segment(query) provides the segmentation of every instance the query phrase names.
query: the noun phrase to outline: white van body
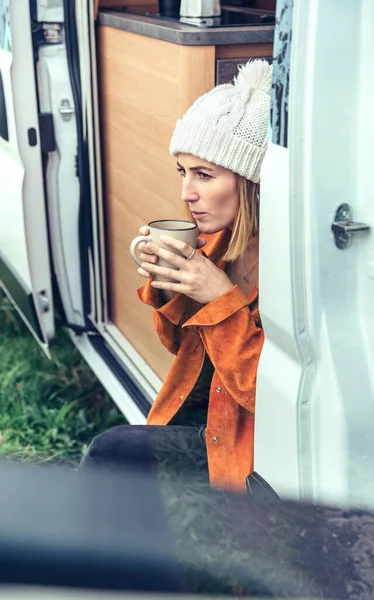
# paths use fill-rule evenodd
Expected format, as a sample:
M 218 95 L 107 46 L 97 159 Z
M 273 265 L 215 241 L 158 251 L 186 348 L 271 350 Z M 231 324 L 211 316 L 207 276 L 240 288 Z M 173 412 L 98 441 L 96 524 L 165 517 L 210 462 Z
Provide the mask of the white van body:
M 365 0 L 342 4 L 328 0 L 294 1 L 292 22 L 288 138 L 288 149 L 271 143 L 262 175 L 261 214 L 261 258 L 260 305 L 266 340 L 259 369 L 256 423 L 255 468 L 282 494 L 298 490 L 298 497 L 326 502 L 373 505 L 374 424 L 374 310 L 374 243 L 372 232 L 364 226 L 374 224 L 373 180 L 371 168 L 374 125 L 371 107 L 374 100 L 374 78 L 370 64 L 374 43 L 374 4 Z M 362 224 L 355 233 L 332 233 L 332 222 L 349 219 Z
M 343 5 L 333 0 L 278 0 L 275 45 L 274 94 L 272 128 L 261 183 L 260 308 L 266 339 L 258 372 L 255 468 L 281 496 L 349 505 L 373 505 L 374 425 L 373 369 L 374 359 L 374 243 L 370 226 L 374 224 L 373 182 L 370 174 L 374 136 L 374 76 L 369 64 L 374 48 L 374 6 L 371 0 L 357 0 Z M 104 202 L 101 167 L 95 48 L 94 3 L 89 0 L 0 0 L 0 284 L 46 353 L 55 332 L 56 317 L 53 300 L 57 290 L 63 309 L 63 324 L 70 329 L 72 340 L 130 423 L 142 424 L 162 382 L 152 369 L 109 320 L 106 281 Z M 331 230 L 335 220 L 362 223 L 353 233 L 345 232 L 346 222 Z

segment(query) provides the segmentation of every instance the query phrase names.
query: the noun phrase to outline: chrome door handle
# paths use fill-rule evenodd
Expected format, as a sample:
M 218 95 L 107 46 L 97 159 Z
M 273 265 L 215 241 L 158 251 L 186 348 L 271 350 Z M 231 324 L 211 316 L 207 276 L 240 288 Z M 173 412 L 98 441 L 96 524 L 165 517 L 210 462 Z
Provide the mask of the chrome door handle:
M 336 246 L 340 249 L 344 249 L 350 246 L 352 239 L 352 234 L 358 232 L 366 231 L 370 230 L 370 226 L 365 223 L 361 223 L 352 221 L 352 211 L 350 205 L 346 204 L 342 204 L 337 209 L 334 220 L 331 227 L 334 234 L 335 242 Z

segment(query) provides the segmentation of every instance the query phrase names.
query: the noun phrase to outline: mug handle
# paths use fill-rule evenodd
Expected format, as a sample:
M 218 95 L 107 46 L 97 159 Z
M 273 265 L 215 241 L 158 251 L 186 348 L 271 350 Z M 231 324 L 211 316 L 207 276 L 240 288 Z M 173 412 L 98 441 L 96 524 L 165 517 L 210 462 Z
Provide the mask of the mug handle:
M 152 237 L 149 235 L 145 236 L 139 236 L 134 239 L 131 243 L 130 248 L 130 252 L 132 257 L 136 264 L 140 265 L 141 267 L 142 262 L 138 257 L 136 253 L 136 250 L 139 243 L 143 241 L 147 242 L 152 241 L 153 241 Z

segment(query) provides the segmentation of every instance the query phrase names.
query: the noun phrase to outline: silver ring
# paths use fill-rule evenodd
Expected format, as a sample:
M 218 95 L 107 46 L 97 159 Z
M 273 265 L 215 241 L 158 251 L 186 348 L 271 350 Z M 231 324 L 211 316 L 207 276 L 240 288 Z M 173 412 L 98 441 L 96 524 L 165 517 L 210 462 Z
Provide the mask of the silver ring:
M 186 260 L 188 260 L 192 259 L 196 251 L 196 249 L 193 249 L 193 250 L 190 256 L 186 257 Z

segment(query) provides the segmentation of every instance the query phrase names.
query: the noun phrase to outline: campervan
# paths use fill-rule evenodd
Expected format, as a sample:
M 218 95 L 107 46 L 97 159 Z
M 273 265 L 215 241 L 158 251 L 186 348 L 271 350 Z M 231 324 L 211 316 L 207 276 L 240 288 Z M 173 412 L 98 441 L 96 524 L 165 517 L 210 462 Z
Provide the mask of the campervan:
M 282 497 L 355 505 L 374 504 L 374 242 L 371 229 L 374 222 L 372 163 L 374 140 L 374 76 L 371 62 L 374 49 L 374 3 L 370 0 L 343 2 L 330 0 L 249 0 L 221 5 L 221 16 L 180 19 L 160 14 L 156 0 L 0 0 L 0 284 L 47 355 L 57 327 L 66 327 L 73 342 L 131 425 L 143 423 L 172 360 L 160 345 L 153 330 L 151 310 L 137 301 L 136 288 L 143 284 L 129 255 L 129 246 L 140 226 L 154 219 L 181 217 L 180 183 L 167 147 L 176 120 L 194 99 L 218 83 L 232 80 L 239 63 L 260 56 L 273 62 L 273 101 L 268 150 L 261 177 L 260 274 L 260 311 L 266 339 L 258 371 L 256 418 L 255 468 Z

